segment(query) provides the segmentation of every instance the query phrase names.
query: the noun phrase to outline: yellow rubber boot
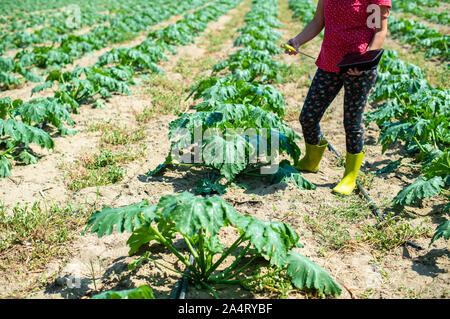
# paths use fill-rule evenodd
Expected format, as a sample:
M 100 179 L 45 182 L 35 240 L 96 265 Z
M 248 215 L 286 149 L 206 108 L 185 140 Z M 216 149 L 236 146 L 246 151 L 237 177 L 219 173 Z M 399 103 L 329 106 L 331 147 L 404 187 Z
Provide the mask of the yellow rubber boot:
M 338 193 L 344 195 L 349 195 L 354 189 L 356 185 L 356 179 L 359 171 L 361 167 L 364 155 L 364 152 L 357 154 L 352 154 L 347 152 L 345 170 L 343 179 L 340 182 L 333 190 Z
M 295 167 L 298 171 L 306 171 L 315 173 L 318 171 L 320 162 L 327 147 L 328 143 L 325 139 L 321 139 L 320 145 L 314 145 L 305 143 L 306 149 L 305 155 L 299 162 Z

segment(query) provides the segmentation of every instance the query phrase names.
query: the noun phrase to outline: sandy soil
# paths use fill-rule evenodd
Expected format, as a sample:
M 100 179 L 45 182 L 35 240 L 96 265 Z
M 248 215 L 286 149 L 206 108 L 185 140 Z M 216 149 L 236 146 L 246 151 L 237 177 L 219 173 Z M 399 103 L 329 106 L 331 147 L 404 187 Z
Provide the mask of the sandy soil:
M 344 200 L 332 194 L 331 190 L 343 173 L 343 167 L 337 164 L 337 157 L 330 151 L 326 151 L 319 173 L 304 173 L 305 177 L 318 186 L 316 191 L 299 190 L 291 185 L 270 185 L 251 178 L 243 178 L 237 181 L 250 185 L 250 189 L 232 187 L 223 197 L 242 213 L 247 213 L 266 220 L 282 220 L 297 230 L 305 247 L 297 250 L 326 269 L 343 288 L 341 298 L 447 298 L 450 286 L 448 242 L 441 239 L 428 248 L 429 238 L 424 236 L 414 241 L 426 249 L 418 251 L 408 246 L 400 246 L 390 251 L 382 258 L 377 250 L 366 244 L 350 242 L 338 250 L 328 249 L 318 239 L 317 234 L 305 218 L 319 218 L 331 209 L 348 207 L 351 202 L 365 203 L 357 192 Z M 132 204 L 146 198 L 155 205 L 161 196 L 187 191 L 194 192 L 197 179 L 208 177 L 209 170 L 193 169 L 168 170 L 164 175 L 144 180 L 142 174 L 162 163 L 169 151 L 167 136 L 169 123 L 177 117 L 173 115 L 160 116 L 146 124 L 145 131 L 146 135 L 147 155 L 126 165 L 126 178 L 118 184 L 111 186 L 92 187 L 73 192 L 67 189 L 61 164 L 74 161 L 82 154 L 89 154 L 99 150 L 100 138 L 99 133 L 85 131 L 89 123 L 114 119 L 130 127 L 138 127 L 133 113 L 153 104 L 150 97 L 145 95 L 145 84 L 134 87 L 132 96 L 115 96 L 108 101 L 106 109 L 81 108 L 81 113 L 73 115 L 79 134 L 56 139 L 54 152 L 40 151 L 42 157 L 38 164 L 14 167 L 12 177 L 0 181 L 0 197 L 7 207 L 20 202 L 30 202 L 38 200 L 78 203 L 88 203 L 100 208 L 104 205 L 115 207 Z M 42 289 L 33 294 L 32 298 L 82 298 L 107 289 L 127 289 L 147 283 L 154 291 L 156 298 L 167 298 L 180 277 L 148 262 L 135 272 L 128 271 L 127 264 L 136 258 L 128 256 L 128 248 L 126 244 L 129 234 L 115 234 L 101 238 L 89 234 L 77 237 L 70 250 L 73 254 L 65 260 L 56 260 L 40 273 L 29 273 L 26 278 L 16 276 L 12 270 L 0 275 L 0 295 L 7 295 L 16 290 L 22 289 L 45 275 L 49 278 Z M 366 190 L 374 203 L 380 207 L 390 209 L 387 204 L 406 184 L 414 180 L 414 171 L 406 170 L 375 178 Z M 202 36 L 195 44 L 180 48 L 178 54 L 161 64 L 172 80 L 191 83 L 192 79 L 187 79 L 174 70 L 178 60 L 184 58 L 201 60 L 209 57 L 218 62 L 236 50 L 231 39 L 223 45 L 222 51 L 207 55 Z M 376 171 L 384 165 L 406 155 L 400 145 L 381 154 L 381 146 L 377 145 L 378 129 L 370 125 L 366 132 L 366 155 L 362 170 L 367 173 Z M 322 129 L 332 145 L 340 154 L 345 155 L 345 139 L 342 123 L 343 91 L 330 107 L 322 122 Z M 289 125 L 301 135 L 301 127 L 296 119 L 307 91 L 308 78 L 306 74 L 296 82 L 276 85 L 286 97 L 287 109 L 293 115 Z M 435 227 L 440 222 L 439 215 L 445 201 L 442 197 L 426 200 L 421 207 L 407 208 L 417 224 L 428 218 Z M 220 290 L 219 296 L 225 298 L 264 298 L 269 295 L 233 287 Z M 222 29 L 232 16 L 248 10 L 248 0 L 209 26 L 211 30 Z M 370 216 L 358 222 L 343 222 L 351 233 L 376 222 L 375 217 Z M 172 255 L 155 247 L 150 249 L 155 259 L 169 263 L 176 262 Z M 305 63 L 310 65 L 310 74 L 314 75 L 315 69 L 312 62 L 300 57 L 279 56 L 286 63 Z M 211 298 L 210 294 L 189 286 L 186 298 Z M 220 237 L 224 243 L 230 243 L 234 235 L 230 229 L 224 229 Z M 317 41 L 304 49 L 307 54 L 317 55 L 319 50 Z M 282 30 L 287 40 L 295 31 L 285 26 Z M 79 288 L 67 287 L 67 280 L 80 284 Z M 289 298 L 305 298 L 305 294 L 293 293 Z M 179 270 L 185 270 L 179 262 L 174 267 Z M 280 6 L 286 6 L 288 1 L 280 1 Z M 16 91 L 17 97 L 27 93 Z M 184 246 L 180 240 L 177 245 Z

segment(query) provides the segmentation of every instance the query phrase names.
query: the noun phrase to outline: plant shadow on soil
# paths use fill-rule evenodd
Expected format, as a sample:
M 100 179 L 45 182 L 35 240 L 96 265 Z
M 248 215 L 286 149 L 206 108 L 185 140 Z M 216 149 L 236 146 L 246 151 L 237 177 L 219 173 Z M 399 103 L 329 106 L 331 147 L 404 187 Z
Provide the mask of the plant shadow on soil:
M 195 194 L 197 181 L 204 179 L 210 179 L 213 171 L 209 168 L 172 167 L 168 166 L 166 171 L 159 173 L 154 176 L 150 176 L 143 174 L 137 176 L 138 180 L 143 183 L 158 182 L 170 183 L 173 186 L 174 192 L 180 193 L 186 191 Z M 284 183 L 276 184 L 270 184 L 266 178 L 247 176 L 237 176 L 234 183 L 245 189 L 244 193 L 247 194 L 264 195 L 273 194 L 281 190 L 285 190 L 288 185 Z M 164 174 L 169 170 L 173 176 L 169 176 L 169 174 Z
M 141 285 L 135 282 L 140 282 L 144 281 L 151 287 L 156 299 L 167 298 L 167 292 L 160 288 L 168 287 L 166 283 L 178 280 L 177 274 L 161 272 L 161 268 L 156 266 L 148 261 L 143 261 L 141 266 L 134 270 L 128 270 L 130 262 L 129 258 L 134 259 L 142 255 L 146 252 L 150 252 L 153 259 L 163 259 L 164 248 L 158 244 L 153 244 L 155 245 L 142 247 L 133 256 L 122 256 L 112 260 L 110 266 L 103 271 L 100 277 L 96 276 L 95 280 L 88 278 L 74 278 L 67 275 L 56 279 L 45 287 L 45 294 L 58 295 L 65 299 L 79 299 L 83 297 L 91 297 L 101 292 L 112 290 L 118 291 L 136 288 Z M 184 244 L 179 240 L 173 245 L 177 247 Z M 68 281 L 77 286 L 73 289 L 67 285 Z M 149 269 L 142 274 L 138 271 L 143 268 Z M 181 272 L 184 270 L 179 268 L 175 263 L 174 268 Z M 99 286 L 97 289 L 92 287 L 93 284 Z
M 448 272 L 448 269 L 443 269 L 438 266 L 437 263 L 438 258 L 445 256 L 450 259 L 450 252 L 446 249 L 432 249 L 424 255 L 419 256 L 413 260 L 412 270 L 416 271 L 419 275 L 426 276 L 433 278 L 437 277 L 440 274 L 444 274 Z
M 129 263 L 148 252 L 155 261 L 167 260 L 168 253 L 163 245 L 156 243 L 152 245 L 143 245 L 133 256 L 122 256 L 112 260 L 109 267 L 103 270 L 100 276 L 95 276 L 95 280 L 84 275 L 77 277 L 66 275 L 51 281 L 44 289 L 44 294 L 53 295 L 58 295 L 64 299 L 72 299 L 89 298 L 101 292 L 112 290 L 118 291 L 132 289 L 142 285 L 148 285 L 152 289 L 156 299 L 170 299 L 181 277 L 179 274 L 169 271 L 145 259 L 135 270 L 128 270 Z M 218 284 L 213 287 L 221 298 L 254 299 L 255 294 L 239 285 L 228 285 Z M 199 289 L 190 282 L 187 287 L 187 299 L 200 298 L 205 299 L 214 297 L 205 289 Z M 254 260 L 252 264 L 245 271 L 239 275 L 239 278 L 247 278 L 251 276 L 259 269 L 269 264 L 261 257 Z M 226 269 L 240 254 L 245 247 L 241 246 L 232 252 L 219 270 Z M 182 237 L 174 240 L 173 246 L 181 253 L 186 254 L 190 253 Z M 175 258 L 170 262 L 164 262 L 178 272 L 186 272 L 186 267 Z M 248 256 L 243 258 L 237 265 L 237 269 L 247 263 L 252 258 Z

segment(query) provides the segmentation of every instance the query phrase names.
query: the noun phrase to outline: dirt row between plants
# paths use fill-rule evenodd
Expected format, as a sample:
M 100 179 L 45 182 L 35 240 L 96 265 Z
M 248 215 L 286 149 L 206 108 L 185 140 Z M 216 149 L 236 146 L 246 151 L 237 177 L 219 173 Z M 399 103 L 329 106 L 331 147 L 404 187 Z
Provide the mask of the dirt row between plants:
M 318 174 L 303 174 L 318 187 L 315 191 L 302 191 L 291 185 L 269 185 L 253 178 L 241 178 L 237 182 L 247 184 L 248 188 L 231 187 L 223 197 L 241 213 L 247 213 L 265 220 L 282 220 L 297 230 L 305 247 L 297 250 L 326 269 L 343 288 L 342 298 L 439 298 L 447 296 L 450 284 L 448 273 L 449 266 L 448 245 L 443 239 L 428 247 L 430 231 L 413 240 L 426 249 L 419 251 L 407 246 L 400 246 L 384 251 L 375 244 L 384 242 L 380 238 L 357 240 L 360 234 L 368 234 L 363 230 L 372 226 L 377 222 L 358 193 L 344 198 L 335 195 L 330 191 L 344 173 L 342 164 L 331 151 L 327 151 Z M 0 181 L 0 196 L 8 207 L 20 202 L 45 201 L 69 202 L 89 206 L 91 210 L 106 206 L 115 207 L 132 204 L 147 198 L 154 205 L 164 195 L 195 191 L 197 179 L 208 177 L 209 170 L 191 169 L 170 170 L 161 176 L 149 179 L 143 178 L 143 174 L 163 162 L 169 151 L 168 125 L 177 115 L 157 115 L 145 124 L 145 139 L 141 141 L 147 148 L 144 156 L 125 165 L 127 176 L 119 183 L 111 186 L 89 187 L 73 192 L 67 189 L 67 172 L 63 168 L 65 163 L 75 162 L 83 155 L 96 153 L 101 147 L 101 134 L 86 130 L 93 124 L 110 120 L 133 129 L 139 129 L 135 117 L 147 108 L 158 107 L 148 93 L 148 82 L 132 88 L 132 96 L 114 96 L 102 110 L 83 107 L 80 114 L 74 116 L 79 134 L 57 139 L 55 151 L 44 155 L 38 164 L 13 168 L 13 177 Z M 136 272 L 128 271 L 127 266 L 136 257 L 129 257 L 126 242 L 129 234 L 115 234 L 101 238 L 91 234 L 77 237 L 70 248 L 71 255 L 65 260 L 56 260 L 36 273 L 15 274 L 15 269 L 10 269 L 0 276 L 0 295 L 15 295 L 39 298 L 82 298 L 107 289 L 127 289 L 147 283 L 154 291 L 156 298 L 167 298 L 180 277 L 150 263 L 145 264 Z M 181 96 L 188 96 L 184 89 L 195 83 L 193 75 L 209 74 L 210 67 L 236 50 L 233 46 L 236 30 L 243 22 L 243 17 L 250 7 L 250 0 L 245 0 L 240 6 L 210 25 L 208 30 L 193 44 L 179 49 L 179 53 L 161 64 L 174 87 L 178 89 Z M 371 126 L 366 131 L 366 156 L 362 171 L 368 194 L 384 213 L 397 211 L 388 203 L 403 186 L 414 180 L 415 171 L 405 170 L 378 178 L 371 177 L 370 173 L 405 155 L 400 145 L 382 155 L 380 146 L 375 143 L 378 137 L 378 128 Z M 301 128 L 297 119 L 315 69 L 313 62 L 299 56 L 293 57 L 281 55 L 280 59 L 301 69 L 297 79 L 276 86 L 285 96 L 289 123 L 301 136 Z M 325 135 L 340 154 L 345 155 L 345 136 L 342 123 L 343 91 L 332 104 L 323 119 L 322 126 Z M 439 222 L 444 199 L 439 197 L 424 201 L 422 207 L 407 208 L 402 217 L 410 216 L 411 227 L 422 225 L 434 228 Z M 280 298 L 280 291 L 269 288 L 253 291 L 232 287 L 218 291 L 221 298 Z M 301 25 L 292 19 L 285 0 L 281 0 L 279 6 L 284 41 L 288 39 L 301 29 Z M 231 38 L 221 45 L 221 51 L 210 52 L 216 31 L 229 27 L 232 22 Z M 153 258 L 166 263 L 175 262 L 172 256 L 154 246 L 151 250 Z M 212 298 L 208 293 L 189 286 L 186 298 Z M 320 40 L 316 39 L 303 50 L 316 57 L 320 49 Z M 219 236 L 226 245 L 235 236 L 229 228 Z M 294 290 L 286 294 L 290 298 L 306 298 L 310 295 Z M 66 279 L 81 283 L 81 288 L 68 288 Z M 191 99 L 176 110 L 183 111 L 192 103 Z M 185 269 L 180 263 L 174 267 L 181 272 Z M 36 288 L 36 280 L 40 280 L 42 289 Z M 167 94 L 167 88 L 161 87 L 161 94 Z M 384 230 L 387 236 L 392 235 L 389 228 Z M 385 239 L 388 245 L 393 239 Z

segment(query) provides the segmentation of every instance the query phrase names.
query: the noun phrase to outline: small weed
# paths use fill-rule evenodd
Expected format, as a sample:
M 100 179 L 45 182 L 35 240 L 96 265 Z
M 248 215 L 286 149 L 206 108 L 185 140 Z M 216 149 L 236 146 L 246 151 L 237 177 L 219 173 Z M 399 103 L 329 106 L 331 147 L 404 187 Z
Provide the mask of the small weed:
M 68 184 L 68 188 L 74 191 L 82 189 L 87 187 L 98 186 L 103 186 L 115 184 L 123 180 L 125 174 L 125 170 L 121 167 L 115 164 L 92 170 L 80 168 L 82 169 L 73 169 L 69 171 L 69 175 L 70 181 Z
M 287 279 L 286 274 L 274 268 L 270 268 L 265 271 L 258 269 L 256 272 L 256 274 L 260 279 L 247 283 L 247 288 L 252 291 L 268 294 L 270 298 L 288 299 L 291 294 L 302 294 L 309 298 L 313 299 L 324 298 L 325 296 L 319 292 L 315 290 L 310 290 L 306 289 L 300 290 L 293 286 L 291 281 Z
M 337 197 L 336 199 L 341 202 L 344 203 L 344 207 L 330 208 L 328 213 L 340 219 L 342 218 L 347 221 L 354 223 L 368 218 L 372 216 L 369 204 L 363 200 L 358 197 L 349 197 L 343 198 Z
M 347 157 L 343 156 L 341 157 L 336 157 L 335 161 L 331 163 L 333 164 L 332 165 L 336 167 L 340 167 L 345 168 L 346 158 Z
M 209 71 L 217 62 L 217 61 L 209 57 L 205 58 L 201 58 L 191 59 L 183 57 L 178 60 L 176 65 L 174 71 L 181 74 L 185 79 L 197 79 L 198 74 L 199 70 L 201 72 Z
M 189 88 L 184 82 L 171 80 L 163 75 L 154 75 L 148 82 L 148 87 L 145 91 L 146 95 L 150 96 L 154 109 L 156 113 L 165 115 L 170 114 L 176 114 L 182 110 L 184 110 L 185 104 L 184 100 L 189 89 Z
M 138 123 L 145 124 L 149 122 L 151 120 L 156 117 L 156 113 L 154 108 L 153 107 L 145 106 L 143 111 L 135 114 L 135 118 Z
M 95 121 L 87 124 L 86 132 L 103 132 L 107 130 L 110 130 L 114 125 L 114 123 L 110 121 Z
M 373 298 L 373 295 L 375 292 L 373 288 L 368 288 L 370 289 L 367 289 L 363 292 L 359 294 L 358 293 L 358 298 L 363 299 L 369 299 Z
M 308 226 L 313 232 L 315 237 L 320 244 L 330 249 L 337 250 L 349 244 L 352 240 L 347 226 L 343 225 L 338 219 L 331 216 L 328 216 L 331 218 L 324 218 L 324 216 L 317 217 L 317 218 L 306 216 L 304 220 Z
M 174 71 L 181 74 L 184 78 L 191 78 L 194 72 L 194 69 L 196 65 L 195 60 L 190 59 L 186 57 L 181 57 L 177 62 L 176 67 L 175 65 Z
M 408 222 L 392 214 L 385 215 L 385 221 L 374 225 L 367 225 L 362 228 L 362 232 L 359 236 L 358 241 L 362 241 L 383 252 L 387 252 L 405 243 L 410 240 L 425 236 L 429 237 L 432 235 L 432 231 L 431 227 L 423 226 L 421 225 L 414 227 Z
M 416 290 L 415 288 L 409 288 L 404 285 L 400 286 L 402 287 L 397 288 L 397 292 L 398 291 L 405 295 L 407 298 L 412 299 L 420 299 L 421 292 Z
M 117 126 L 119 127 L 114 127 L 110 130 L 103 131 L 102 136 L 102 143 L 114 145 L 125 145 L 139 141 L 145 138 L 146 134 L 145 133 L 145 127 L 140 127 L 137 129 L 129 128 L 125 126 Z
M 369 172 L 366 173 L 362 171 L 359 171 L 358 176 L 358 180 L 362 187 L 366 189 L 370 189 L 372 187 L 375 177 L 375 176 L 373 173 Z
M 22 272 L 22 267 L 27 267 L 26 271 L 44 267 L 53 258 L 65 256 L 68 248 L 67 243 L 75 237 L 75 230 L 86 224 L 89 213 L 73 207 L 68 203 L 64 208 L 55 203 L 34 202 L 34 203 L 17 204 L 10 210 L 6 208 L 3 204 L 0 204 L 0 262 L 2 270 L 13 269 L 17 269 L 18 274 Z
M 123 151 L 115 152 L 108 150 L 103 149 L 98 153 L 88 156 L 81 158 L 82 164 L 85 168 L 90 169 L 99 169 L 108 166 L 116 164 L 129 162 L 138 158 L 144 154 L 145 146 L 142 146 L 142 149 L 136 151 L 132 149 L 128 149 L 127 151 Z
M 120 145 L 125 145 L 137 142 L 145 138 L 145 127 L 139 126 L 137 129 L 109 121 L 101 121 L 89 124 L 86 130 L 88 132 L 101 132 L 102 135 L 101 140 L 101 144 Z
M 68 174 L 66 178 L 69 189 L 75 191 L 83 188 L 95 186 L 103 186 L 115 184 L 123 180 L 126 170 L 119 166 L 143 157 L 145 155 L 146 147 L 143 143 L 137 148 L 129 148 L 125 150 L 120 150 L 114 151 L 106 149 L 101 149 L 100 152 L 88 155 L 82 155 L 75 163 L 62 165 L 62 168 L 68 171 Z

